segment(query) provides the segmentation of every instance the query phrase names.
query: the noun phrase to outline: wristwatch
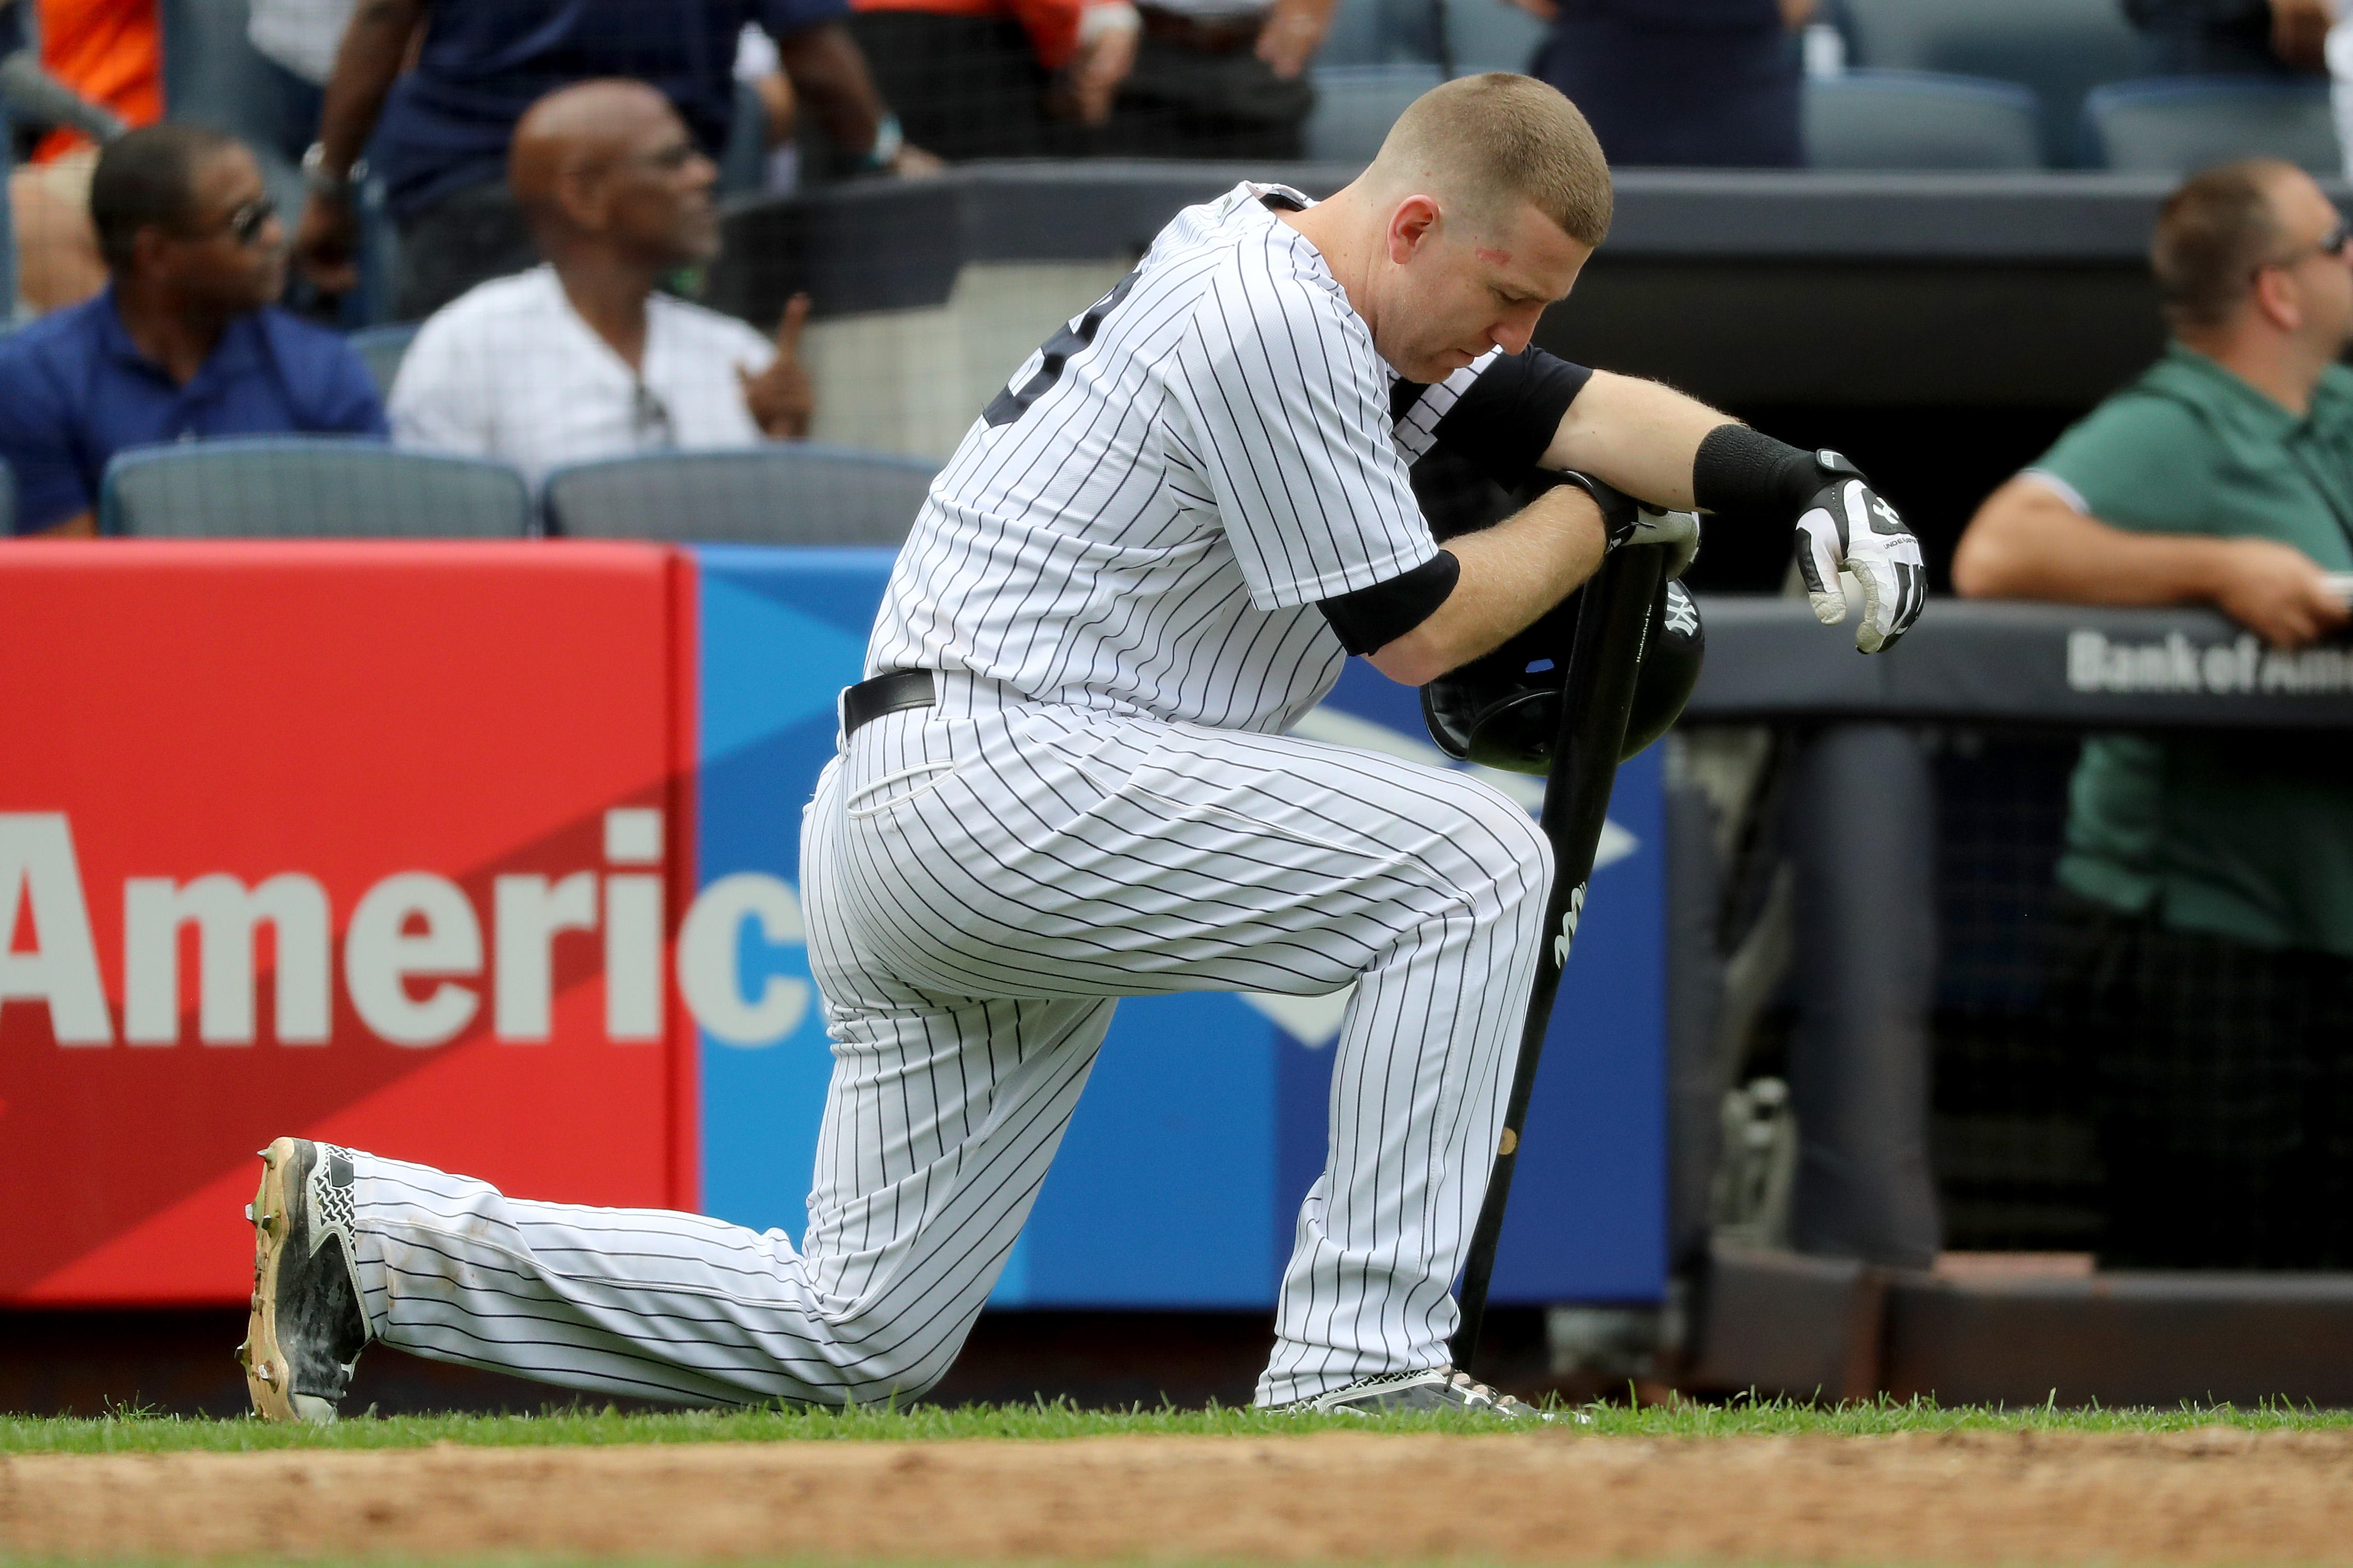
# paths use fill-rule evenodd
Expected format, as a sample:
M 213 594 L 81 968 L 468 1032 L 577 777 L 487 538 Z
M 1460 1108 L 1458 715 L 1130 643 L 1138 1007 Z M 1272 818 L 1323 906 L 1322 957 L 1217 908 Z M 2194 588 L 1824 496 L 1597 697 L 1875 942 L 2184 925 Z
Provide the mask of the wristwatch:
M 879 170 L 892 168 L 904 145 L 903 131 L 896 114 L 886 114 L 879 123 L 873 145 L 863 156 L 863 164 L 867 169 Z
M 324 143 L 315 142 L 307 148 L 301 163 L 301 173 L 306 188 L 311 195 L 329 200 L 347 199 L 353 188 L 365 180 L 368 169 L 364 159 L 356 160 L 346 174 L 338 174 L 327 165 Z

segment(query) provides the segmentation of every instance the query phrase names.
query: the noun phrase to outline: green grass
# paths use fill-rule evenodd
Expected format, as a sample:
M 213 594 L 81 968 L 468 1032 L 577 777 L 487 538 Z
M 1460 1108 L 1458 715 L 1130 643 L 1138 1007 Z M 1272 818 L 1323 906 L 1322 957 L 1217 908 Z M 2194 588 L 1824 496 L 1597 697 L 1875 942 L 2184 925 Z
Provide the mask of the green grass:
M 128 1410 L 98 1418 L 42 1418 L 0 1415 L 0 1455 L 389 1448 L 448 1442 L 481 1446 L 1006 1438 L 1050 1439 L 1122 1435 L 1287 1436 L 1323 1430 L 1367 1431 L 1360 1418 L 1275 1416 L 1238 1409 L 1096 1411 L 1041 1404 L 1029 1405 L 660 1413 L 632 1414 L 581 1407 L 553 1407 L 537 1415 L 357 1416 L 324 1429 L 273 1426 L 248 1419 L 189 1419 Z M 1609 1436 L 1693 1437 L 1773 1435 L 1860 1436 L 1948 1431 L 2162 1432 L 2220 1425 L 2262 1430 L 2353 1430 L 2353 1412 L 2300 1409 L 2282 1405 L 2111 1410 L 1949 1408 L 1921 1401 L 1823 1407 L 1778 1401 L 1736 1400 L 1728 1404 L 1579 1407 L 1576 1432 Z M 1495 1422 L 1454 1414 L 1388 1417 L 1373 1429 L 1388 1432 L 1496 1432 Z

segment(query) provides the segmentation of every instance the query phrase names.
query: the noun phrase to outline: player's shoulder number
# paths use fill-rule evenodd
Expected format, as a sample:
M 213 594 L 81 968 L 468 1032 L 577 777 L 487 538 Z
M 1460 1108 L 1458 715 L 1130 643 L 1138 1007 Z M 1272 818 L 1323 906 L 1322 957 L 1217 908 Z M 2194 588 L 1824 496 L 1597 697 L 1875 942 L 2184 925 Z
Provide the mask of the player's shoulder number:
M 988 403 L 981 417 L 993 428 L 1014 423 L 1059 380 L 1070 357 L 1092 342 L 1103 321 L 1126 298 L 1140 276 L 1140 268 L 1131 271 L 1083 314 L 1069 322 L 1040 345 L 1040 367 L 1018 385 L 1009 384 Z

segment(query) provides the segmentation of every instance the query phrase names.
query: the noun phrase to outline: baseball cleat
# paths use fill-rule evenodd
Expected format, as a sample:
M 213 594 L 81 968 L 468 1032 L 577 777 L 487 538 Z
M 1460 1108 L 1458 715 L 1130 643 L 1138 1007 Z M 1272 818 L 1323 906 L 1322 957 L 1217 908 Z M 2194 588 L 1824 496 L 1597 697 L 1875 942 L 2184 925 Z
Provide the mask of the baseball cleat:
M 348 1151 L 305 1140 L 280 1137 L 260 1153 L 265 1166 L 259 1188 L 246 1214 L 255 1229 L 255 1277 L 248 1336 L 237 1352 L 257 1415 L 268 1420 L 332 1423 L 358 1355 L 369 1338 L 352 1259 L 353 1170 Z
M 1328 1412 L 1370 1416 L 1408 1410 L 1453 1410 L 1481 1413 L 1509 1420 L 1554 1421 L 1554 1415 L 1471 1378 L 1469 1374 L 1445 1365 L 1418 1371 L 1373 1374 L 1312 1397 L 1272 1407 L 1277 1414 Z

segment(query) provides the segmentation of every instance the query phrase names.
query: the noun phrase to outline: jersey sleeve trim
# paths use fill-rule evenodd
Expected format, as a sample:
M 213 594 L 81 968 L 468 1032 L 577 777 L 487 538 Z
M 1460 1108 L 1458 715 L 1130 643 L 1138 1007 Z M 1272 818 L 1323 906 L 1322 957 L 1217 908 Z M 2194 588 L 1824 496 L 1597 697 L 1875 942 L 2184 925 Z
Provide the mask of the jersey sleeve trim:
M 1429 561 L 1398 576 L 1363 589 L 1321 601 L 1318 606 L 1348 653 L 1360 657 L 1372 654 L 1422 625 L 1450 597 L 1461 577 L 1460 560 L 1441 547 Z
M 2093 510 L 2080 490 L 2069 481 L 2046 468 L 2031 467 L 2022 470 L 2019 477 L 2035 482 L 2052 493 L 2073 510 L 2086 517 L 2093 516 Z

